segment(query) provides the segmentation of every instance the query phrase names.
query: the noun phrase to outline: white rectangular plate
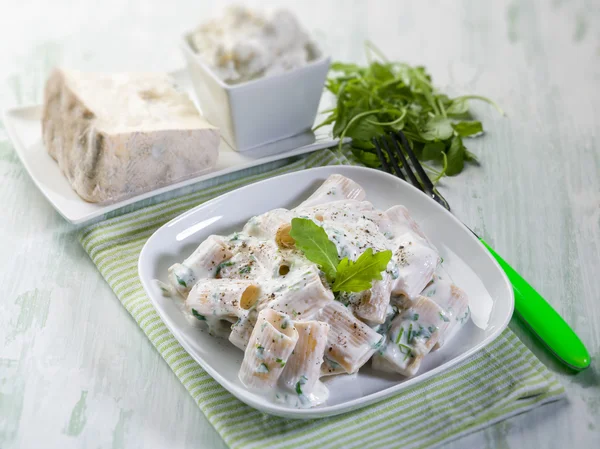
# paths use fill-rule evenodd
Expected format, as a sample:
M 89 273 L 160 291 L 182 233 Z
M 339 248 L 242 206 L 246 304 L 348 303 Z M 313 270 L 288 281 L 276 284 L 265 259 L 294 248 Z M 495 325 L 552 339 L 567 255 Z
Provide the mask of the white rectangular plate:
M 120 201 L 108 204 L 87 202 L 77 195 L 61 172 L 56 162 L 47 152 L 43 145 L 40 120 L 42 109 L 40 105 L 13 108 L 5 110 L 3 119 L 8 134 L 20 159 L 36 186 L 58 212 L 67 220 L 73 224 L 85 223 L 103 215 L 130 204 L 206 180 L 259 165 L 311 152 L 336 145 L 338 141 L 329 137 L 328 129 L 322 128 L 315 133 L 308 132 L 255 149 L 241 153 L 235 151 L 222 139 L 218 159 L 215 169 L 195 177 Z M 184 72 L 176 72 L 171 75 L 183 91 L 190 91 L 189 81 Z
M 294 418 L 305 419 L 335 415 L 356 409 L 394 395 L 407 388 L 450 368 L 489 344 L 506 328 L 512 315 L 514 300 L 511 286 L 503 271 L 483 246 L 466 227 L 451 214 L 430 198 L 407 183 L 380 171 L 361 167 L 329 166 L 302 171 L 265 180 L 233 191 L 192 209 L 159 228 L 144 245 L 139 258 L 139 273 L 143 286 L 164 322 L 185 349 L 212 377 L 239 399 L 249 405 L 270 414 Z M 358 374 L 337 376 L 324 380 L 331 392 L 327 404 L 311 409 L 292 409 L 269 401 L 265 398 L 245 389 L 237 377 L 244 353 L 225 340 L 217 339 L 189 322 L 173 299 L 163 297 L 154 279 L 167 281 L 167 269 L 172 264 L 184 260 L 210 234 L 227 234 L 240 229 L 249 218 L 278 207 L 293 208 L 311 193 L 332 173 L 338 173 L 357 181 L 366 191 L 368 199 L 378 208 L 385 209 L 397 204 L 405 205 L 430 239 L 438 247 L 445 268 L 458 286 L 465 290 L 469 297 L 472 318 L 454 338 L 441 349 L 426 357 L 417 376 L 406 380 L 402 376 L 372 371 L 369 366 L 363 367 Z

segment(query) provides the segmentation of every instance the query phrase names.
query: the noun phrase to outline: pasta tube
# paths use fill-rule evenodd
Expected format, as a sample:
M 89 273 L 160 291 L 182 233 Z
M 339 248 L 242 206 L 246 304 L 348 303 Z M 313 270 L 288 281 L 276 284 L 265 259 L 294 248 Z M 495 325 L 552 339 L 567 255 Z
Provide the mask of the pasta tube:
M 179 293 L 185 299 L 189 292 L 198 280 L 208 278 L 214 278 L 218 266 L 224 261 L 232 257 L 233 254 L 222 237 L 214 235 L 211 235 L 203 242 L 199 246 L 191 255 L 180 264 L 178 263 L 171 266 L 168 270 L 168 276 L 169 282 L 173 289 Z
M 338 174 L 331 174 L 325 181 L 312 195 L 299 205 L 300 208 L 322 204 L 345 199 L 352 199 L 361 201 L 366 197 L 366 193 L 360 185 L 350 179 Z
M 391 275 L 387 271 L 382 273 L 382 280 L 377 280 L 373 282 L 371 289 L 364 292 L 360 298 L 359 302 L 354 308 L 354 313 L 361 319 L 371 324 L 381 324 L 386 320 L 388 306 L 390 302 L 392 283 Z
M 320 375 L 320 368 L 323 361 L 323 355 L 327 341 L 327 335 L 329 331 L 329 324 L 317 321 L 295 321 L 294 326 L 298 333 L 298 340 L 293 352 L 286 364 L 281 377 L 282 384 L 296 392 L 299 395 L 307 395 L 311 393 L 319 379 Z
M 190 292 L 185 302 L 186 308 L 195 316 L 200 315 L 206 318 L 218 318 L 223 319 L 240 317 L 246 311 L 252 308 L 258 299 L 260 292 L 260 288 L 254 282 L 250 281 L 226 279 L 210 279 L 197 282 Z
M 423 357 L 429 353 L 440 337 L 446 330 L 448 323 L 444 310 L 429 298 L 421 296 L 409 307 L 392 320 L 388 335 L 388 341 L 385 347 L 380 349 L 374 356 L 372 365 L 374 369 L 391 372 L 396 372 L 406 376 L 413 376 L 418 370 Z
M 323 308 L 318 317 L 319 321 L 324 321 L 330 325 L 330 330 L 328 334 L 328 340 L 325 355 L 328 359 L 332 360 L 343 367 L 347 373 L 354 373 L 363 365 L 367 362 L 384 338 L 364 323 L 355 318 L 349 310 L 342 304 L 336 301 L 333 301 Z
M 282 313 L 290 315 L 295 319 L 309 319 L 313 317 L 325 306 L 335 300 L 332 291 L 324 285 L 317 268 L 313 265 L 308 265 L 292 271 L 286 275 L 286 281 L 281 290 L 273 293 L 271 298 L 266 302 L 259 305 L 259 310 L 266 307 L 270 308 Z
M 265 309 L 259 313 L 257 321 L 245 351 L 244 357 L 239 374 L 240 381 L 248 388 L 274 388 L 298 340 L 298 333 L 291 319 L 286 315 L 270 309 Z

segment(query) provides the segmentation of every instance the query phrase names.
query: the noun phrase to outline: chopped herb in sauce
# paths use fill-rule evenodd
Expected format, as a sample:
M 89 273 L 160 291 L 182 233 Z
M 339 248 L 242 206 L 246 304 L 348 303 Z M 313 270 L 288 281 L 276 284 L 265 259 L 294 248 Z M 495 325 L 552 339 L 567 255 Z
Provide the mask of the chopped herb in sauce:
M 204 315 L 199 314 L 196 310 L 197 309 L 192 309 L 192 315 L 196 318 L 201 321 L 206 321 L 206 319 Z
M 411 347 L 400 343 L 399 345 L 398 345 L 402 354 L 406 354 L 405 355 L 404 361 L 405 360 L 412 355 L 412 349 Z
M 280 358 L 276 358 L 276 362 L 280 364 L 281 367 L 284 367 L 286 364 L 287 363 Z
M 332 369 L 337 369 L 340 365 L 340 364 L 326 356 L 323 356 L 324 360 L 331 368 Z
M 245 274 L 250 273 L 251 269 L 251 266 L 249 265 L 247 265 L 239 269 L 239 274 Z
M 179 277 L 180 276 L 175 275 L 177 281 L 179 285 L 183 286 L 183 287 L 187 288 L 187 285 L 185 281 Z
M 383 336 L 379 339 L 380 340 L 372 345 L 372 349 L 373 349 L 377 350 L 381 348 L 386 340 L 386 338 L 387 337 Z
M 449 319 L 444 312 L 439 312 L 440 317 L 444 322 L 448 322 L 450 321 Z
M 463 324 L 465 320 L 467 320 L 470 314 L 470 310 L 468 306 L 467 309 L 464 314 L 463 316 L 459 317 L 456 318 L 456 320 Z
M 161 282 L 159 281 L 157 281 L 159 287 L 163 295 L 164 296 L 168 297 L 171 296 L 171 292 L 170 288 Z
M 413 321 L 417 321 L 419 318 L 419 314 L 417 313 L 415 313 L 412 318 Z
M 215 276 L 218 276 L 223 268 L 228 267 L 234 265 L 234 262 L 230 261 L 224 261 L 226 262 L 221 262 L 217 267 L 215 272 Z
M 405 328 L 401 327 L 395 342 L 397 344 L 399 343 L 403 334 L 404 330 L 404 329 Z
M 262 363 L 258 366 L 257 371 L 259 373 L 267 373 L 269 372 L 269 368 L 268 367 L 265 363 Z
M 302 386 L 305 385 L 308 379 L 306 376 L 302 375 L 297 383 L 296 382 L 295 390 L 298 395 L 303 395 Z
M 413 338 L 420 338 L 427 339 L 431 338 L 431 332 L 427 329 L 420 325 L 419 330 L 414 332 L 413 334 Z
M 256 353 L 257 358 L 262 359 L 264 358 L 264 347 L 263 347 L 259 344 L 257 345 L 256 346 Z

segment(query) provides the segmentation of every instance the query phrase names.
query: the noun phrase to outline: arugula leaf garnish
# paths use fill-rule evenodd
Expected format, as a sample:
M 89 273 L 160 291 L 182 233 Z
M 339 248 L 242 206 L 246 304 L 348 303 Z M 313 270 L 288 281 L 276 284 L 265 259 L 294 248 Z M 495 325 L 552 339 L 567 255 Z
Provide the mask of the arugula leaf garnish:
M 335 279 L 337 266 L 339 262 L 339 258 L 336 246 L 329 238 L 324 229 L 309 219 L 301 218 L 292 218 L 291 225 L 290 235 L 295 241 L 295 246 L 302 251 L 307 259 L 318 265 L 325 274 L 330 283 Z
M 388 250 L 375 253 L 374 254 L 372 248 L 368 248 L 365 252 L 361 254 L 357 260 L 353 262 L 347 258 L 342 259 L 337 268 L 337 275 L 332 287 L 333 292 L 345 291 L 346 292 L 359 292 L 371 288 L 373 280 L 382 280 L 381 272 L 385 270 L 392 256 L 392 251 Z
M 372 288 L 372 280 L 382 280 L 381 272 L 385 270 L 392 256 L 391 250 L 374 253 L 372 248 L 368 248 L 356 261 L 352 261 L 347 258 L 340 260 L 335 244 L 330 240 L 323 228 L 309 219 L 303 218 L 293 218 L 291 224 L 290 236 L 295 240 L 296 248 L 300 249 L 308 260 L 318 265 L 332 285 L 332 292 L 359 292 Z

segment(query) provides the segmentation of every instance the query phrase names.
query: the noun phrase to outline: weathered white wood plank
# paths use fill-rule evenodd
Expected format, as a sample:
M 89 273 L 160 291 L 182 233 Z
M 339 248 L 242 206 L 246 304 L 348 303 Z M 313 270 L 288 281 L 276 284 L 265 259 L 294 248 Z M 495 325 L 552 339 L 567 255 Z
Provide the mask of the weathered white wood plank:
M 600 280 L 600 32 L 600 9 L 596 1 L 521 0 L 483 1 L 318 1 L 288 2 L 336 58 L 364 62 L 362 42 L 369 37 L 391 58 L 426 65 L 437 84 L 457 93 L 480 93 L 499 101 L 509 116 L 501 117 L 485 104 L 473 105 L 478 117 L 484 120 L 487 135 L 469 142 L 469 148 L 480 157 L 481 167 L 470 166 L 462 176 L 445 180 L 442 187 L 456 214 L 485 238 L 549 300 L 577 330 L 595 357 L 592 368 L 575 376 L 563 369 L 515 318 L 511 325 L 535 353 L 563 379 L 570 401 L 546 406 L 446 445 L 450 448 L 563 447 L 575 443 L 583 447 L 600 446 Z M 0 337 L 0 444 L 1 448 L 60 447 L 160 448 L 226 447 L 182 386 L 114 296 L 74 238 L 74 230 L 59 217 L 37 191 L 19 163 L 0 124 Z M 39 102 L 44 79 L 55 63 L 96 70 L 172 70 L 184 63 L 176 46 L 179 34 L 219 8 L 221 3 L 193 2 L 122 1 L 35 1 L 0 5 L 0 107 Z

